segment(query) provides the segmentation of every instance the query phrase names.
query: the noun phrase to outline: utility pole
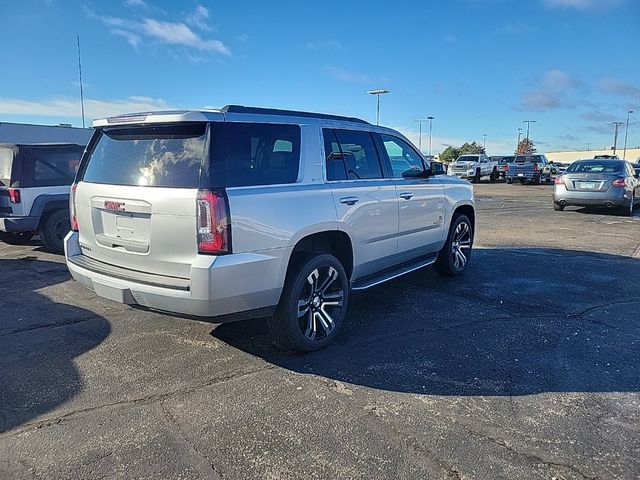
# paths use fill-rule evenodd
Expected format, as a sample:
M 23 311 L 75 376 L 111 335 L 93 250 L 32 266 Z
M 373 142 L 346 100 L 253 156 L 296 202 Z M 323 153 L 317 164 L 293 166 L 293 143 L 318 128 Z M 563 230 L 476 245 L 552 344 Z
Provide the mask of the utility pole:
M 587 143 L 587 151 L 590 151 L 590 143 Z
M 529 143 L 530 125 L 531 123 L 535 123 L 538 121 L 534 120 L 525 120 L 522 122 L 527 124 L 527 131 L 526 135 L 527 143 Z
M 435 118 L 434 116 L 429 116 L 428 115 L 427 120 L 429 120 L 429 160 L 431 160 L 432 156 L 432 123 Z
M 420 153 L 424 153 L 422 151 L 421 145 L 422 139 L 422 123 L 428 119 L 416 119 L 415 121 L 419 123 L 419 149 Z
M 77 50 L 78 58 L 79 78 L 80 94 L 81 104 L 82 126 L 85 129 L 85 116 L 84 107 L 83 88 L 82 73 L 81 64 L 80 47 L 79 34 L 77 37 Z
M 630 115 L 635 112 L 633 110 L 629 110 L 627 116 L 625 132 L 624 148 L 623 159 L 626 160 L 627 138 L 628 137 L 629 121 Z
M 486 139 L 487 135 L 485 132 L 483 135 L 483 149 L 485 149 L 485 155 L 486 153 Z
M 614 138 L 613 151 L 613 155 L 615 155 L 616 154 L 617 144 L 618 130 L 620 126 L 624 125 L 624 123 L 622 122 L 611 122 L 614 126 Z
M 518 138 L 516 146 L 516 148 L 515 152 L 517 153 L 520 141 L 521 135 L 523 130 L 522 128 L 518 128 Z
M 376 120 L 376 125 L 379 125 L 380 115 L 380 95 L 390 93 L 390 91 L 385 89 L 373 89 L 375 90 L 370 90 L 366 92 L 369 94 L 378 96 L 377 97 L 377 101 Z

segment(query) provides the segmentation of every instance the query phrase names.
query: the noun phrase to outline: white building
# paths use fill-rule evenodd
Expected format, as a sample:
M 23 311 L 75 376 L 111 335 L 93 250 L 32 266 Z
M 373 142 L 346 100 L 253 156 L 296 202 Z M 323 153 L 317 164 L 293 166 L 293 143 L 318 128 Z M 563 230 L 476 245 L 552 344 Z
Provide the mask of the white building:
M 613 151 L 610 149 L 604 149 L 602 150 L 590 150 L 568 151 L 545 152 L 547 159 L 554 162 L 571 163 L 576 160 L 583 159 L 589 159 L 594 157 L 594 155 L 612 155 Z M 640 160 L 640 148 L 626 148 L 626 160 L 633 163 Z M 616 155 L 621 159 L 623 159 L 624 153 L 624 149 L 619 147 L 616 151 Z
M 82 145 L 87 144 L 93 132 L 92 128 L 78 128 L 65 125 L 40 125 L 0 122 L 0 143 L 13 144 L 63 143 L 68 143 Z

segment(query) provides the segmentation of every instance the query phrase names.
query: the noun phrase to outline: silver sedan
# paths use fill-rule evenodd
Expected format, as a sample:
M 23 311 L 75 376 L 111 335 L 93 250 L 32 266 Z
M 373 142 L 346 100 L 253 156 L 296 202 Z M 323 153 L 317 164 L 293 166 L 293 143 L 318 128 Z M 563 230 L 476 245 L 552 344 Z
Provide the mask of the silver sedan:
M 561 175 L 556 177 L 553 198 L 554 210 L 561 211 L 567 206 L 602 207 L 613 209 L 624 215 L 631 215 L 634 207 L 640 200 L 640 180 L 631 163 L 621 160 L 593 159 L 576 161 Z

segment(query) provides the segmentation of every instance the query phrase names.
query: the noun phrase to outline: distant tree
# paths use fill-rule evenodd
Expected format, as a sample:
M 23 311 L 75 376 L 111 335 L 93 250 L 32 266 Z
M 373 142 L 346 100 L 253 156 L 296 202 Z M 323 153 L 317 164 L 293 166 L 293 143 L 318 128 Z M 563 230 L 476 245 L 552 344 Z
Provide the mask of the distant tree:
M 440 152 L 439 159 L 440 161 L 445 163 L 449 163 L 456 160 L 459 155 L 459 149 L 451 146 L 448 146 L 441 154 Z
M 529 139 L 525 138 L 519 142 L 517 149 L 515 153 L 521 155 L 530 155 L 536 153 L 536 149 L 533 141 Z
M 460 155 L 471 154 L 485 154 L 485 149 L 474 141 L 470 143 L 467 142 L 459 147 L 448 146 L 439 156 L 439 160 L 443 162 L 448 163 L 456 160 Z

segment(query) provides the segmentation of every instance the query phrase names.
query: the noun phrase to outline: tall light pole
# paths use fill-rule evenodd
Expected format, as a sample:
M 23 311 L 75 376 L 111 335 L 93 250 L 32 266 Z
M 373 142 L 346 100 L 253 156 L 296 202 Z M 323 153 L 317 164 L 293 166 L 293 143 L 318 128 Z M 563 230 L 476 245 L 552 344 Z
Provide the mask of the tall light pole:
M 384 94 L 390 93 L 390 91 L 385 89 L 373 89 L 375 90 L 370 90 L 366 92 L 369 94 L 378 96 L 377 97 L 377 101 L 376 120 L 376 125 L 379 125 L 380 113 L 380 96 Z
M 587 146 L 587 151 L 590 151 L 590 144 L 588 141 Z
M 435 118 L 434 116 L 429 116 L 428 115 L 427 120 L 429 120 L 429 158 L 431 161 L 432 155 L 432 123 Z
M 626 160 L 626 154 L 627 142 L 629 123 L 629 121 L 630 115 L 635 112 L 633 110 L 629 110 L 628 113 L 626 123 L 625 135 L 624 146 L 623 160 Z
M 422 123 L 428 120 L 425 118 L 423 119 L 416 119 L 415 121 L 419 123 L 419 150 L 422 154 L 421 141 L 422 143 Z
M 527 123 L 527 131 L 526 135 L 527 143 L 529 143 L 530 125 L 531 123 L 535 123 L 538 121 L 534 120 L 524 120 L 523 123 Z
M 486 152 L 486 139 L 487 135 L 485 132 L 483 135 L 483 149 L 485 149 L 485 154 Z
M 523 130 L 522 128 L 518 128 L 518 137 L 516 147 L 516 153 L 517 153 L 520 142 L 521 135 Z
M 617 144 L 618 130 L 620 126 L 624 125 L 624 123 L 622 122 L 612 122 L 612 125 L 614 125 L 614 138 L 613 151 L 613 155 L 617 154 L 616 153 Z

